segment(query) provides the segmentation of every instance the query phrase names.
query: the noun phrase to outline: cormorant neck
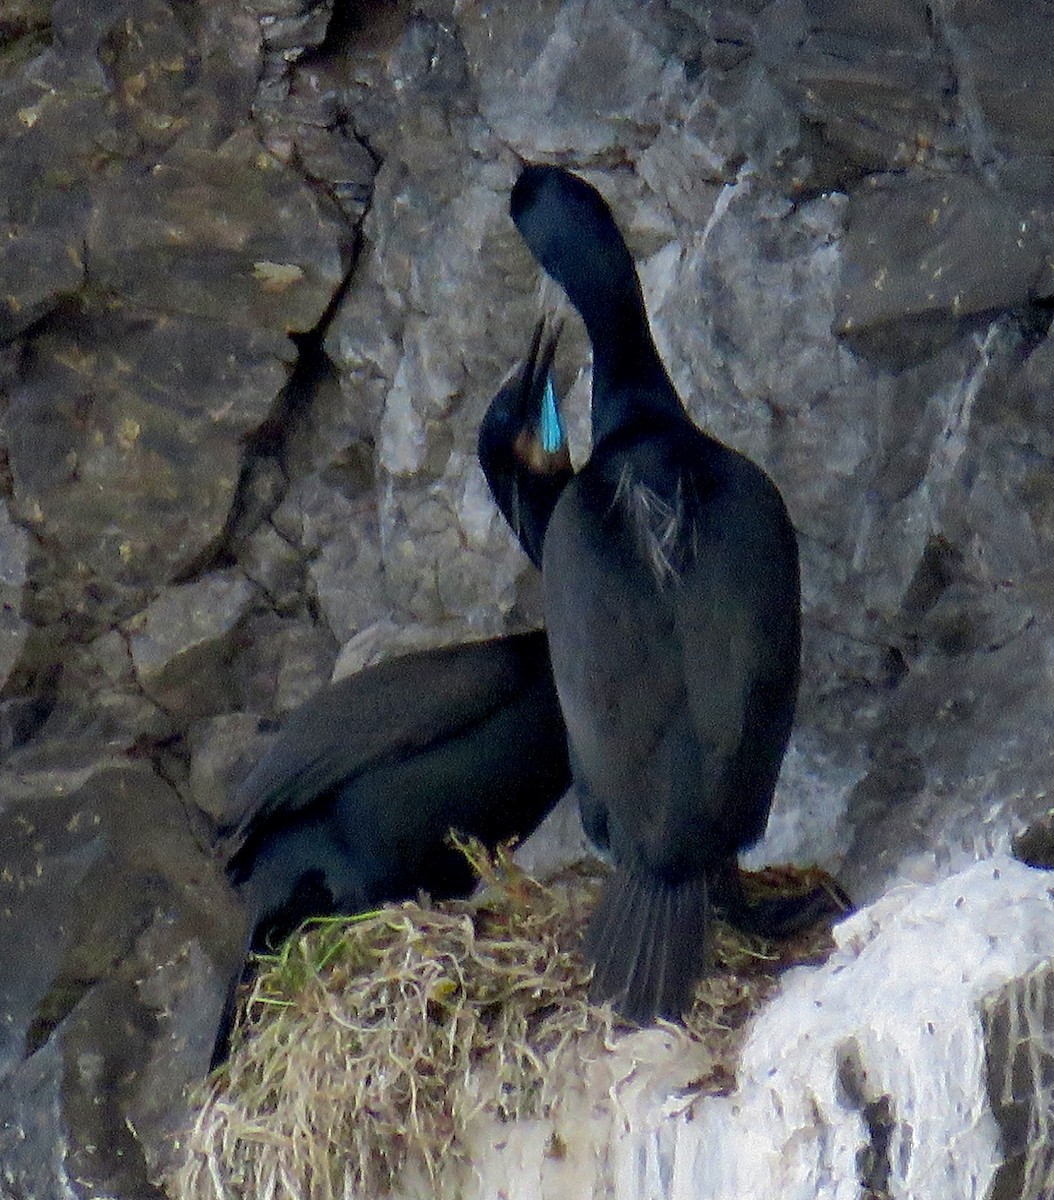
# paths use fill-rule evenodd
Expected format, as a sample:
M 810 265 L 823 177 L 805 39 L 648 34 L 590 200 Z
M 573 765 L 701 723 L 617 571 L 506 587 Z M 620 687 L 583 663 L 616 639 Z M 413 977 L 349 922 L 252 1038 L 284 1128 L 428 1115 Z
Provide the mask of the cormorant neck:
M 591 342 L 595 373 L 619 383 L 630 385 L 638 380 L 650 380 L 664 371 L 652 338 L 641 292 L 634 272 L 621 286 L 612 286 L 613 281 L 597 280 L 592 288 L 574 293 L 568 291 L 569 297 L 583 319 Z
M 682 413 L 681 404 L 653 341 L 642 301 L 633 311 L 613 306 L 593 320 L 585 320 L 593 352 L 593 407 L 592 420 L 594 444 L 615 428 L 638 416 L 656 416 L 666 413 Z
M 591 345 L 593 378 L 592 428 L 594 446 L 607 435 L 640 415 L 655 419 L 665 414 L 682 414 L 682 407 L 659 355 L 652 336 L 639 281 L 631 258 L 620 237 L 618 246 L 586 244 L 582 254 L 559 263 L 560 273 L 552 272 L 584 321 Z
M 592 345 L 593 371 L 591 427 L 594 446 L 619 429 L 640 419 L 652 423 L 668 416 L 683 418 L 683 409 L 654 344 L 639 287 L 634 273 L 632 294 L 610 299 L 607 309 L 599 308 L 588 316 L 582 311 Z

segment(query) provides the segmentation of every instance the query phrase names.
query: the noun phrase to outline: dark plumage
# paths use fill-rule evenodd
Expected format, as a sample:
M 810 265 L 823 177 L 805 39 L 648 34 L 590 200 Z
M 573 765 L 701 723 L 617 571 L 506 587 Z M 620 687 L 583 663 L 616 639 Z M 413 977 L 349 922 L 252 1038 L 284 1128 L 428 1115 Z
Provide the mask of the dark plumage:
M 366 669 L 322 690 L 297 710 L 237 791 L 241 823 L 229 833 L 229 873 L 246 904 L 252 947 L 259 949 L 290 933 L 307 916 L 356 912 L 426 890 L 437 898 L 466 893 L 473 885 L 472 871 L 447 838 L 451 828 L 491 845 L 532 831 L 570 784 L 564 729 L 543 633 L 537 631 L 415 653 Z M 235 979 L 214 1062 L 224 1056 L 233 1007 Z
M 548 330 L 544 319 L 537 323 L 526 360 L 517 368 L 491 401 L 480 427 L 478 439 L 478 458 L 496 503 L 533 563 L 540 568 L 544 533 L 556 501 L 573 472 L 551 380 L 550 370 L 560 329 Z
M 595 962 L 594 994 L 640 1022 L 681 1013 L 706 965 L 710 906 L 720 902 L 740 924 L 749 924 L 737 885 L 736 854 L 763 833 L 792 722 L 799 676 L 800 622 L 796 536 L 779 492 L 763 470 L 695 427 L 688 418 L 654 347 L 633 260 L 604 200 L 593 187 L 563 169 L 531 165 L 524 168 L 512 192 L 511 216 L 538 262 L 564 289 L 586 324 L 593 350 L 592 457 L 564 487 L 549 520 L 543 555 L 545 610 L 553 667 L 568 732 L 573 776 L 587 833 L 611 853 L 616 866 L 587 932 L 586 949 Z

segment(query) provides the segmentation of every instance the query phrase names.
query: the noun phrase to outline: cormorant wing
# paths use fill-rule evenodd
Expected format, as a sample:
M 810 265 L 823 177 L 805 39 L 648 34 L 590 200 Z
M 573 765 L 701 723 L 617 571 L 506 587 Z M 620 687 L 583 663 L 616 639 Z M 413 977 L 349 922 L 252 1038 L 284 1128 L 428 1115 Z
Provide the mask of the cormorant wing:
M 237 790 L 238 810 L 243 813 L 230 837 L 229 850 L 234 853 L 245 841 L 256 823 L 281 810 L 292 813 L 312 802 L 316 797 L 382 760 L 398 759 L 439 743 L 480 722 L 511 699 L 527 678 L 547 668 L 545 634 L 536 631 L 409 654 L 364 670 L 323 689 L 293 713 L 275 740 Z
M 657 755 L 671 714 L 685 710 L 682 657 L 676 643 L 673 606 L 635 551 L 615 483 L 591 463 L 570 482 L 554 512 L 545 547 L 543 578 L 550 651 L 571 743 L 577 785 L 590 790 L 601 804 L 623 808 L 630 825 L 639 820 L 642 794 L 652 806 Z
M 731 849 L 750 845 L 764 830 L 775 784 L 792 725 L 800 667 L 800 602 L 797 545 L 792 525 L 775 487 L 754 465 L 730 450 L 722 463 L 727 486 L 698 513 L 692 534 L 691 563 L 676 594 L 675 627 L 683 658 L 686 696 L 699 751 L 722 776 L 720 796 L 722 831 Z
M 616 460 L 589 465 L 575 478 L 554 514 L 545 560 L 546 609 L 551 651 L 580 784 L 584 780 L 615 819 L 613 850 L 618 859 L 620 834 L 655 868 L 673 868 L 674 858 L 704 862 L 757 835 L 764 822 L 792 716 L 798 666 L 798 582 L 793 532 L 771 485 L 743 458 L 723 449 L 717 465 L 724 479 L 694 476 L 707 493 L 702 502 L 693 496 L 676 453 L 665 464 L 636 453 L 629 475 Z M 759 488 L 758 503 L 744 506 L 742 492 Z

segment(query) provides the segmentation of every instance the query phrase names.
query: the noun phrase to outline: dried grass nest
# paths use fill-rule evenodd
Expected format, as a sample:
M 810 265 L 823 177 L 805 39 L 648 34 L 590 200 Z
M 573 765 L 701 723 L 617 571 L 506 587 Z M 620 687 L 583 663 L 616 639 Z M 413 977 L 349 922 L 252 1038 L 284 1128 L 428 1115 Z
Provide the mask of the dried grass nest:
M 362 915 L 311 921 L 276 954 L 258 958 L 259 971 L 248 992 L 230 1058 L 205 1084 L 167 1188 L 179 1200 L 252 1200 L 263 1197 L 333 1200 L 350 1195 L 385 1196 L 407 1170 L 439 1197 L 455 1163 L 467 1164 L 465 1131 L 483 1113 L 504 1121 L 553 1115 L 589 1064 L 608 1053 L 628 1027 L 586 999 L 589 972 L 578 951 L 582 929 L 607 870 L 596 862 L 577 864 L 541 884 L 519 868 L 504 848 L 491 857 L 478 843 L 461 845 L 486 886 L 470 901 L 408 902 Z M 717 923 L 714 935 L 715 970 L 701 982 L 682 1035 L 702 1044 L 709 1065 L 692 1084 L 699 1094 L 723 1094 L 734 1086 L 736 1056 L 748 1018 L 776 988 L 779 974 L 789 966 L 823 960 L 831 949 L 830 929 L 823 924 L 788 942 L 769 943 Z M 750 877 L 754 891 L 809 889 L 819 873 L 780 867 Z

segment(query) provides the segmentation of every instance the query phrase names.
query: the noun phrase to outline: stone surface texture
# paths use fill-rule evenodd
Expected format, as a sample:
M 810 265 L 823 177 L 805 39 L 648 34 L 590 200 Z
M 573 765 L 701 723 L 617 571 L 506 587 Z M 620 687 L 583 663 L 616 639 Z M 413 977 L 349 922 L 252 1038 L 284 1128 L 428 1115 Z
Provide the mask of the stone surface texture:
M 755 1153 L 758 1195 L 859 1195 L 859 1158 L 888 1096 L 895 1159 L 874 1178 L 894 1197 L 929 1197 L 946 1166 L 946 1196 L 1037 1196 L 1050 1132 L 1007 1065 L 1037 1039 L 1003 1036 L 1022 987 L 1040 991 L 1042 876 L 988 862 L 1050 808 L 1054 730 L 1054 4 L 985 0 L 731 0 L 721 7 L 674 0 L 333 2 L 306 0 L 15 0 L 0 11 L 0 850 L 0 1192 L 22 1199 L 154 1196 L 241 934 L 214 843 L 231 787 L 255 751 L 257 723 L 278 720 L 330 677 L 403 649 L 538 623 L 540 584 L 490 502 L 473 451 L 487 400 L 526 347 L 539 310 L 564 304 L 521 246 L 505 210 L 521 156 L 579 169 L 608 196 L 637 258 L 657 342 L 698 423 L 762 463 L 782 488 L 801 538 L 805 614 L 804 678 L 798 723 L 759 860 L 820 861 L 869 909 L 843 934 L 889 947 L 889 1038 L 864 1037 L 870 1010 L 847 1013 L 823 1088 L 766 1036 L 806 994 L 821 1000 L 834 976 L 797 976 L 757 1029 L 739 1086 L 759 1106 L 765 1070 L 779 1070 L 784 1126 L 815 1091 L 817 1135 L 792 1166 Z M 898 954 L 923 953 L 920 928 L 973 979 L 912 1077 L 896 1074 L 925 1006 Z M 588 453 L 589 345 L 571 318 L 555 365 L 578 462 Z M 669 1196 L 704 1167 L 678 1160 L 640 1181 L 629 1167 L 617 1194 Z M 950 1088 L 965 1124 L 942 1168 L 903 1144 L 907 1125 L 951 1139 Z M 889 890 L 908 879 L 930 910 L 913 925 Z M 952 1079 L 960 1050 L 1006 1086 Z M 987 973 L 968 949 L 984 929 L 1002 966 Z M 919 988 L 938 987 L 927 959 L 915 973 Z M 859 1001 L 879 1003 L 876 973 Z

